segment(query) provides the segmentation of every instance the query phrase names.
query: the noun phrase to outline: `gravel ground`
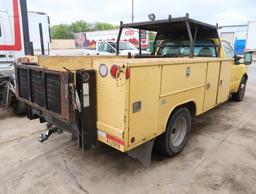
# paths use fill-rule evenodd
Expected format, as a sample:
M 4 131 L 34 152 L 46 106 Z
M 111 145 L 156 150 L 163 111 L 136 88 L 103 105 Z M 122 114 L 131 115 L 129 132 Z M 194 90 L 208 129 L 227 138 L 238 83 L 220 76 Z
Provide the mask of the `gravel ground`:
M 6 194 L 21 193 L 27 194 L 32 193 L 102 193 L 106 194 L 111 193 L 121 194 L 132 193 L 186 193 L 190 194 L 197 193 L 213 193 L 252 194 L 256 193 L 256 96 L 256 64 L 249 67 L 249 81 L 244 101 L 240 103 L 230 101 L 193 120 L 192 133 L 187 146 L 181 154 L 174 158 L 165 158 L 153 153 L 152 166 L 146 170 L 139 163 L 128 156 L 117 151 L 105 145 L 101 145 L 95 149 L 83 153 L 78 149 L 75 141 L 71 141 L 71 135 L 67 133 L 52 136 L 47 143 L 42 144 L 38 142 L 39 135 L 45 128 L 45 124 L 41 124 L 36 120 L 30 121 L 23 117 L 15 117 L 10 110 L 0 110 L 0 178 L 0 193 Z

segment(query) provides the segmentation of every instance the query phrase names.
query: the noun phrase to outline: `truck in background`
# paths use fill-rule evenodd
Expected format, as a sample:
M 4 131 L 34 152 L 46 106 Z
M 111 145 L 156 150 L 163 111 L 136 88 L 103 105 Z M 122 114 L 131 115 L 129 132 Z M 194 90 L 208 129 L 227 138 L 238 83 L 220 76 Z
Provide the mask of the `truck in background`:
M 29 32 L 30 36 L 30 42 L 32 42 L 33 46 L 34 55 L 49 55 L 50 51 L 51 38 L 50 31 L 50 18 L 46 13 L 40 12 L 28 11 Z
M 27 12 L 27 4 L 26 0 L 0 0 L 0 66 L 0 105 L 9 105 L 14 97 L 14 91 L 15 87 L 14 82 L 15 77 L 14 74 L 14 68 L 13 64 L 17 61 L 17 59 L 26 55 L 42 54 L 42 55 L 46 54 L 46 50 L 49 48 L 50 38 L 50 29 L 49 31 L 50 22 L 49 18 L 46 14 L 37 12 Z
M 53 56 L 76 56 L 95 55 L 115 55 L 116 53 L 116 42 L 112 41 L 98 41 L 94 44 L 96 44 L 96 47 L 90 48 L 89 47 L 85 48 L 65 49 L 53 50 L 53 48 L 50 52 L 50 55 Z M 135 47 L 132 43 L 125 41 L 120 41 L 119 55 L 123 55 L 124 56 L 129 54 L 129 53 L 134 56 L 135 55 L 140 53 L 139 49 Z M 149 54 L 151 53 L 143 50 L 142 53 L 145 54 Z
M 119 29 L 115 29 L 113 30 L 109 30 L 99 31 L 89 32 L 75 33 L 75 44 L 76 48 L 96 48 L 97 44 L 97 42 L 101 41 L 116 42 L 117 42 L 117 38 L 119 33 Z M 135 29 L 125 29 L 122 33 L 121 37 L 121 41 L 129 42 L 132 44 L 137 48 L 139 48 L 139 31 Z M 144 50 L 148 48 L 148 36 L 146 31 L 142 31 L 141 34 L 141 46 Z
M 96 51 L 98 55 L 115 55 L 117 51 L 116 50 L 117 43 L 112 41 L 98 41 L 96 47 Z M 135 47 L 132 43 L 125 41 L 120 41 L 119 44 L 119 55 L 127 55 L 130 53 L 131 55 L 135 55 L 140 53 L 139 49 Z M 142 51 L 143 54 L 150 54 L 150 53 L 146 51 Z
M 255 52 L 256 50 L 256 21 L 250 21 L 252 22 L 248 22 L 247 36 L 246 49 L 244 49 L 248 52 Z

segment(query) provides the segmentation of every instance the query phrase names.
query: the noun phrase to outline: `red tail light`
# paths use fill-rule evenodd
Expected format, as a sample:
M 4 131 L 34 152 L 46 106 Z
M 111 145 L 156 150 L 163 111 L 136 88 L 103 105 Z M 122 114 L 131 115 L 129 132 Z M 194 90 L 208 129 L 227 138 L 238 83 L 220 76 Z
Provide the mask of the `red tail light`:
M 126 70 L 126 79 L 129 79 L 130 77 L 131 72 L 129 67 L 127 67 Z
M 114 64 L 111 68 L 111 74 L 113 78 L 117 78 L 118 76 L 119 66 L 115 65 Z

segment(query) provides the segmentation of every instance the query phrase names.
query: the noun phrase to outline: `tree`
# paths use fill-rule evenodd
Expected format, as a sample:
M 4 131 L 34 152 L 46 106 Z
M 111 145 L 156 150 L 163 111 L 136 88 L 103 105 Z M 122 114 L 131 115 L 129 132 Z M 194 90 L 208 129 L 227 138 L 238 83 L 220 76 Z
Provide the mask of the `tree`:
M 148 36 L 149 41 L 154 41 L 156 37 L 156 33 L 151 31 L 149 31 L 148 34 L 149 38 Z
M 95 25 L 93 30 L 95 31 L 100 30 L 106 30 L 115 29 L 118 27 L 108 23 L 97 22 Z
M 77 21 L 71 24 L 71 26 L 72 32 L 76 33 L 81 32 L 91 31 L 92 30 L 92 26 L 91 24 L 86 22 L 82 20 L 78 21 Z
M 56 25 L 52 26 L 51 30 L 52 38 L 55 39 L 71 39 L 73 38 L 73 34 L 72 30 L 70 26 L 65 24 L 58 24 L 60 25 Z
M 104 30 L 115 29 L 118 27 L 111 24 L 107 23 L 98 22 L 94 24 L 90 23 L 85 22 L 87 21 L 80 20 L 79 21 L 73 22 L 73 23 L 69 25 L 65 24 L 61 24 L 53 26 L 52 26 L 51 30 L 53 39 L 73 39 L 74 37 L 74 33 L 85 32 L 91 31 Z

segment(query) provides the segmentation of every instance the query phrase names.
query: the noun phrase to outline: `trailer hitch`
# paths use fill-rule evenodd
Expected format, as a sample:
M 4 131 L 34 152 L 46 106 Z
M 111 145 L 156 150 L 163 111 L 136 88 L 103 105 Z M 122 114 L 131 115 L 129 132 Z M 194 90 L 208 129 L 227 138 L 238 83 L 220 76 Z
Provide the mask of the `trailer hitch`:
M 63 130 L 58 128 L 54 126 L 49 128 L 48 129 L 48 130 L 43 133 L 41 133 L 39 141 L 42 143 L 44 143 L 47 139 L 48 141 L 48 139 L 53 133 L 62 134 L 63 132 Z

